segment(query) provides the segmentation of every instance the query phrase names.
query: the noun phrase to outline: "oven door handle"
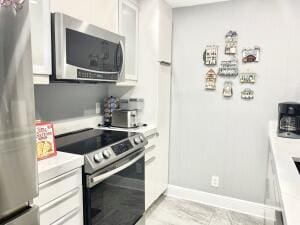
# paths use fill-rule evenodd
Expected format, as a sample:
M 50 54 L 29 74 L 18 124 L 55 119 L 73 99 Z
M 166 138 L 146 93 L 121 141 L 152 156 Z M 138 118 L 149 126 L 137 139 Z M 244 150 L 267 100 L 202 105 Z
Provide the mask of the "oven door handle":
M 145 151 L 143 151 L 133 159 L 117 168 L 116 168 L 98 176 L 94 177 L 90 179 L 90 182 L 88 182 L 88 187 L 90 188 L 96 185 L 104 180 L 117 173 L 127 168 L 135 163 L 143 157 L 144 157 L 145 153 Z

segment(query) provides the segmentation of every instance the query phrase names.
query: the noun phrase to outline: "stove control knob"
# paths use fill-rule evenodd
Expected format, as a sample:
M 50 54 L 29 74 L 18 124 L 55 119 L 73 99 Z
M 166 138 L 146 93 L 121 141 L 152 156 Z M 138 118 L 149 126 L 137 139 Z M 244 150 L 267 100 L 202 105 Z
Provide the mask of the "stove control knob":
M 144 142 L 144 138 L 145 137 L 141 136 L 139 137 L 141 142 L 143 143 Z
M 108 150 L 104 150 L 102 153 L 102 156 L 106 159 L 108 159 L 110 156 L 111 155 L 109 151 Z
M 98 163 L 100 163 L 101 162 L 103 158 L 101 154 L 97 153 L 94 155 L 94 161 Z
M 134 140 L 134 142 L 136 145 L 140 144 L 140 138 L 136 137 Z

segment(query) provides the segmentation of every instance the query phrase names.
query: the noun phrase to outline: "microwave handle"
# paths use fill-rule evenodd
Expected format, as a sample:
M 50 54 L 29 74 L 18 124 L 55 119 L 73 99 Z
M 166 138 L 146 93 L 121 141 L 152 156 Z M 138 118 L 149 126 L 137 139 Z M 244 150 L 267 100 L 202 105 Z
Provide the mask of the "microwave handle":
M 119 43 L 121 48 L 122 54 L 122 63 L 121 68 L 119 74 L 120 72 L 120 79 L 118 80 L 123 81 L 125 80 L 125 73 L 124 69 L 125 71 L 125 65 L 124 67 L 125 63 L 125 49 L 123 41 L 120 41 Z
M 145 153 L 144 149 L 142 152 L 133 159 L 131 161 L 127 162 L 124 164 L 118 167 L 103 174 L 97 176 L 90 179 L 90 182 L 88 182 L 88 187 L 90 188 L 100 183 L 104 180 L 121 171 L 127 168 L 135 163 L 143 157 L 144 157 Z

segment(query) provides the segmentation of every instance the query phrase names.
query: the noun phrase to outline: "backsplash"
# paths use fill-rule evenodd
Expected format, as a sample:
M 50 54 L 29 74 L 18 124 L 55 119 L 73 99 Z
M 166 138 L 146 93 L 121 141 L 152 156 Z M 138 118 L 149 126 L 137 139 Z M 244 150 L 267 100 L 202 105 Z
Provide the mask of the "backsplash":
M 56 121 L 88 116 L 92 116 L 96 115 L 96 102 L 100 102 L 102 106 L 103 99 L 107 96 L 108 92 L 108 84 L 80 84 L 58 83 L 53 83 L 49 85 L 35 85 L 34 89 L 35 95 L 35 101 L 36 119 L 40 120 L 49 121 Z

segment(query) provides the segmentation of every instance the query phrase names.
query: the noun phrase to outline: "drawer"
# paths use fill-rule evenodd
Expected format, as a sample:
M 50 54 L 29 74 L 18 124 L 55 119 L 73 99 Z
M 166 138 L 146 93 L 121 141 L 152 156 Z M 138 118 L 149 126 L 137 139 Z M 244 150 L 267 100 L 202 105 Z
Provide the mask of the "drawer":
M 148 144 L 145 148 L 145 162 L 146 162 L 150 159 L 157 156 L 157 146 L 154 144 L 150 146 Z
M 148 139 L 148 144 L 145 146 L 146 148 L 153 145 L 156 145 L 157 143 L 158 138 L 157 137 L 158 133 L 156 132 L 147 136 L 146 137 L 147 141 Z
M 81 215 L 82 213 L 82 203 L 83 205 L 82 196 L 82 187 L 78 187 L 76 188 L 43 206 L 40 207 L 40 225 L 47 225 L 52 224 L 56 222 L 56 224 L 61 224 L 58 222 L 64 220 L 61 218 L 64 218 L 71 213 L 74 212 L 74 216 L 78 211 Z
M 42 183 L 39 186 L 39 196 L 33 202 L 39 206 L 42 206 L 51 201 L 57 198 L 78 187 L 82 186 L 82 177 L 81 168 L 78 168 L 55 178 Z
M 81 209 L 81 208 L 78 208 L 78 207 L 71 211 L 67 214 L 53 223 L 51 224 L 54 225 L 83 225 L 83 213 Z

